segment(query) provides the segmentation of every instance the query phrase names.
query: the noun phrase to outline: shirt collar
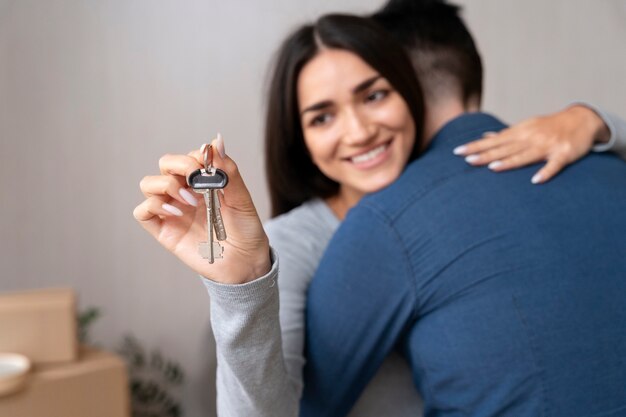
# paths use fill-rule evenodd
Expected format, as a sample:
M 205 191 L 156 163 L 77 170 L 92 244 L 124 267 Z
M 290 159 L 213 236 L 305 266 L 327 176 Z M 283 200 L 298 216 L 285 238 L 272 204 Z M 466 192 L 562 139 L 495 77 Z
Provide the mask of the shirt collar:
M 499 131 L 507 127 L 506 125 L 494 116 L 486 113 L 478 112 L 468 112 L 458 116 L 446 123 L 432 138 L 429 148 L 437 147 L 448 144 L 453 145 L 461 144 L 468 141 L 481 137 L 483 132 L 490 131 Z

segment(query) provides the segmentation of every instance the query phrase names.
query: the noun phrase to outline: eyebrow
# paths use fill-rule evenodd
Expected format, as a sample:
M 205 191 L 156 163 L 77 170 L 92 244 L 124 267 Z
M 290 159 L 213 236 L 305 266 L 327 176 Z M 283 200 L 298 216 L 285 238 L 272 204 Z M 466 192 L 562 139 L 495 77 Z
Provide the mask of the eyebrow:
M 351 93 L 356 94 L 368 89 L 372 85 L 379 79 L 383 77 L 380 75 L 376 75 L 362 82 L 355 87 L 353 89 Z
M 357 94 L 365 90 L 366 90 L 382 77 L 382 76 L 378 74 L 367 79 L 360 83 L 352 89 L 352 94 Z M 332 101 L 327 100 L 312 105 L 306 108 L 301 111 L 301 115 L 307 112 L 320 110 L 328 107 L 332 105 Z

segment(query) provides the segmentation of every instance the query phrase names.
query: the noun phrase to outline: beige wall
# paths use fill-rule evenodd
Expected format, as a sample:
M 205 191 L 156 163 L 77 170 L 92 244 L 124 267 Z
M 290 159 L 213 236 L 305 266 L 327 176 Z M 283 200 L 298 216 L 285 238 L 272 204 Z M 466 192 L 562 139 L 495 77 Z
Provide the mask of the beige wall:
M 187 416 L 213 415 L 214 359 L 208 320 L 208 299 L 198 279 L 159 246 L 133 221 L 132 210 L 142 199 L 137 185 L 143 175 L 157 172 L 157 159 L 165 152 L 188 152 L 219 131 L 225 136 L 227 152 L 238 161 L 264 217 L 268 212 L 261 153 L 262 92 L 268 58 L 289 28 L 324 11 L 337 10 L 363 12 L 378 6 L 382 0 L 341 0 L 341 6 L 330 0 L 269 1 L 65 0 L 0 0 L 0 265 L 0 290 L 69 285 L 78 290 L 82 306 L 100 306 L 105 314 L 94 327 L 94 340 L 112 348 L 127 331 L 182 362 L 189 377 L 184 394 Z M 582 97 L 626 116 L 626 53 L 626 2 L 622 0 L 591 1 L 587 0 L 466 0 L 468 20 L 476 35 L 487 65 L 485 107 L 512 121 L 540 112 L 554 110 Z
M 484 107 L 513 122 L 540 112 L 554 111 L 570 101 L 586 99 L 626 117 L 626 47 L 626 0 L 604 0 L 600 1 L 580 0 L 465 0 L 458 3 L 466 5 L 466 16 L 480 47 L 485 63 L 485 96 Z

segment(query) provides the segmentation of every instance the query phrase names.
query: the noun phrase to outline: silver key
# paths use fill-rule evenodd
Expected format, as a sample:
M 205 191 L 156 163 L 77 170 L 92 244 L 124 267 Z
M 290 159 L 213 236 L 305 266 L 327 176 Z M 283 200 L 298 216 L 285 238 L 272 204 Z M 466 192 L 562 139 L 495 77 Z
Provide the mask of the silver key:
M 207 242 L 200 243 L 200 253 L 202 257 L 209 260 L 209 263 L 213 263 L 215 258 L 223 258 L 223 247 L 214 239 L 214 232 L 218 241 L 226 240 L 226 233 L 221 214 L 219 199 L 216 190 L 224 188 L 228 181 L 227 175 L 221 170 L 214 168 L 210 168 L 209 170 L 201 169 L 195 171 L 189 175 L 187 181 L 192 190 L 203 195 L 206 208 L 207 230 Z
M 199 252 L 201 256 L 212 264 L 216 258 L 223 258 L 223 247 L 216 241 L 214 241 L 214 211 L 215 213 L 214 205 L 213 190 L 202 191 L 207 211 L 206 215 L 207 217 L 207 230 L 208 238 L 207 242 L 201 242 L 199 246 Z
M 222 217 L 221 210 L 221 205 L 218 194 L 218 191 L 214 189 L 210 193 L 213 200 L 213 208 L 212 212 L 213 216 L 213 223 L 215 230 L 216 237 L 218 241 L 224 241 L 227 237 Z
M 197 170 L 191 173 L 187 179 L 188 185 L 197 193 L 203 194 L 206 207 L 207 229 L 207 242 L 201 242 L 199 245 L 199 252 L 201 256 L 212 264 L 216 258 L 223 258 L 223 248 L 218 242 L 226 239 L 226 233 L 221 214 L 219 198 L 217 192 L 218 189 L 222 189 L 228 184 L 228 177 L 225 172 L 211 166 L 208 155 L 211 155 L 211 147 L 207 146 L 204 150 L 205 162 L 205 168 Z M 214 231 L 216 236 L 218 241 L 214 241 Z

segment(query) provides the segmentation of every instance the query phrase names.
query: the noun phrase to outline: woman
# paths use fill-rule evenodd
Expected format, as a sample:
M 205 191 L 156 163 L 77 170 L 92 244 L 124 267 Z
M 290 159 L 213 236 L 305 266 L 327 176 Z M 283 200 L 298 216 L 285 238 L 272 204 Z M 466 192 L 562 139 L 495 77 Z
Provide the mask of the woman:
M 203 277 L 211 296 L 211 319 L 217 346 L 218 368 L 218 407 L 220 415 L 251 415 L 296 416 L 302 387 L 304 307 L 307 287 L 327 242 L 345 214 L 364 194 L 383 188 L 399 176 L 406 163 L 416 156 L 419 149 L 423 112 L 419 87 L 409 62 L 399 47 L 367 20 L 355 17 L 325 16 L 313 26 L 305 26 L 289 37 L 281 49 L 274 74 L 274 85 L 270 92 L 266 135 L 268 156 L 286 170 L 279 175 L 269 175 L 274 214 L 287 213 L 271 220 L 266 227 L 270 242 L 280 257 L 280 281 L 278 287 L 273 280 L 277 265 L 249 194 L 234 162 L 225 154 L 222 138 L 213 142 L 215 150 L 214 165 L 228 172 L 230 181 L 221 198 L 222 212 L 228 235 L 223 258 L 210 265 L 196 253 L 198 242 L 206 240 L 204 209 L 185 186 L 185 176 L 203 165 L 199 150 L 186 155 L 167 155 L 160 159 L 161 175 L 143 178 L 141 188 L 147 199 L 135 209 L 134 215 L 157 240 Z M 354 410 L 354 415 L 415 415 L 420 403 L 412 385 L 407 366 L 400 357 L 390 357 Z M 281 302 L 280 313 L 277 305 L 279 290 Z

